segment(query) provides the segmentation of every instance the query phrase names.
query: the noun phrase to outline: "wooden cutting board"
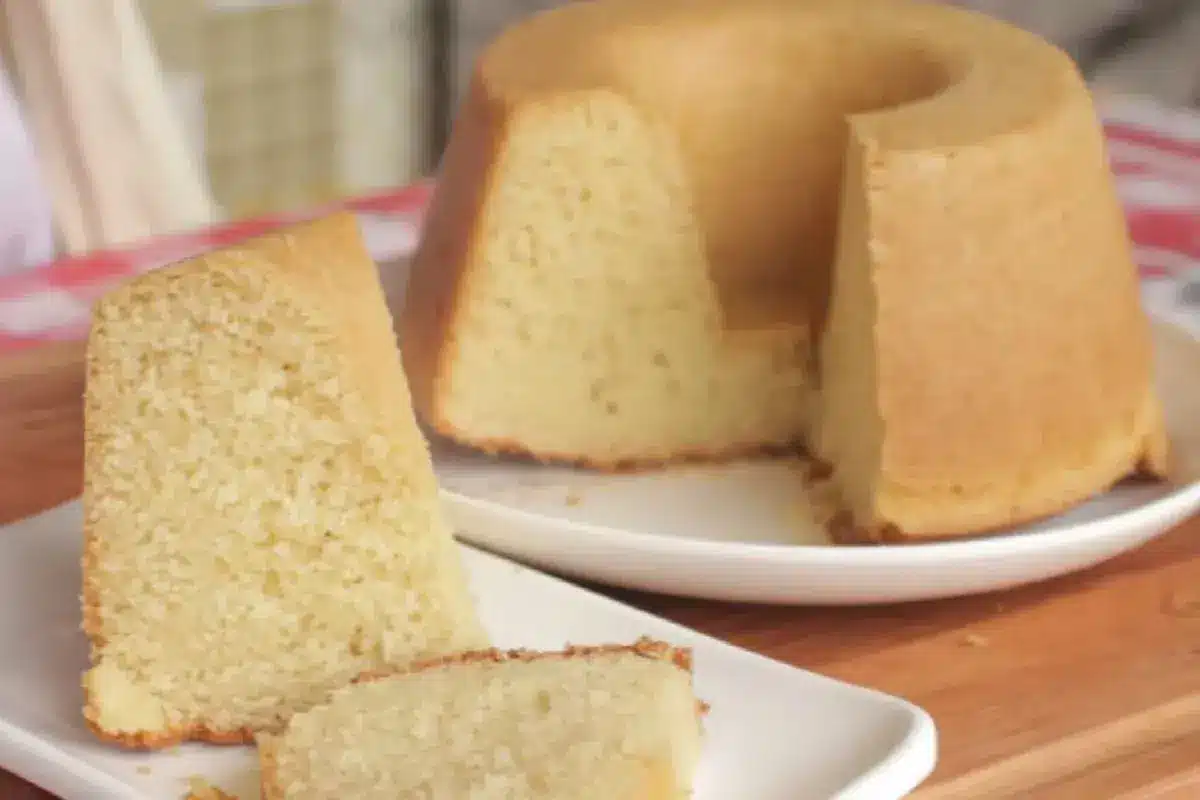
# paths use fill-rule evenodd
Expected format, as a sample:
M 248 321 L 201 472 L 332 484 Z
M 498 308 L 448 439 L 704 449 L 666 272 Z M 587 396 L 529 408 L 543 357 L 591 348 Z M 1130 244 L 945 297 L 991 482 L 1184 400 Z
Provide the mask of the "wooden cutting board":
M 936 719 L 942 744 L 936 775 L 915 795 L 922 800 L 1005 800 L 1051 798 L 1090 800 L 1200 799 L 1200 518 L 1194 518 L 1171 534 L 1138 551 L 1081 574 L 1022 589 L 982 597 L 866 609 L 811 609 L 741 606 L 605 591 L 610 595 L 734 643 L 808 669 L 903 696 L 925 707 Z M 0 525 L 74 497 L 80 487 L 82 346 L 72 342 L 0 358 Z M 20 800 L 51 797 L 0 771 L 0 798 Z M 1179 366 L 1178 380 L 1200 379 L 1200 362 L 1193 347 Z

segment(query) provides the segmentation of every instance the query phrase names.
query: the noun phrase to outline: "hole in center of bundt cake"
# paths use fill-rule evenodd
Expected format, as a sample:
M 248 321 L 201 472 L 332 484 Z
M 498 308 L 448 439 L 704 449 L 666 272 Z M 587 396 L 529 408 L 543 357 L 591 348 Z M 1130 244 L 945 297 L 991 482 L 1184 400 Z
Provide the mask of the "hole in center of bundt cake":
M 933 52 L 925 41 L 866 19 L 854 30 L 852 16 L 806 19 L 796 24 L 781 24 L 773 6 L 756 14 L 748 9 L 728 17 L 699 15 L 666 35 L 624 35 L 613 67 L 629 96 L 664 118 L 676 134 L 688 166 L 687 178 L 727 330 L 768 328 L 782 324 L 805 325 L 818 333 L 827 311 L 836 243 L 849 117 L 906 105 L 935 96 L 953 83 L 958 67 L 952 53 Z M 699 79 L 700 53 L 711 53 L 720 63 Z M 736 58 L 731 51 L 753 42 L 754 52 Z

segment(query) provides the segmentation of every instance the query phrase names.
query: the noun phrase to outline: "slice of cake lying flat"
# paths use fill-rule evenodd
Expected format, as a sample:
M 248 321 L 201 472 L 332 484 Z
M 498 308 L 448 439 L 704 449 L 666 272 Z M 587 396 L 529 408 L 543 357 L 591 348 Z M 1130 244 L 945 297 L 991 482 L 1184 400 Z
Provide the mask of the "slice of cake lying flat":
M 482 651 L 425 663 L 395 674 L 371 677 L 335 693 L 330 702 L 294 717 L 280 735 L 259 738 L 265 800 L 305 800 L 418 798 L 496 800 L 672 800 L 689 797 L 700 748 L 700 705 L 693 694 L 690 652 L 644 638 L 633 645 L 573 648 L 553 653 Z
M 84 627 L 92 645 L 92 664 L 84 679 L 87 722 L 100 737 L 137 747 L 163 746 L 183 740 L 248 741 L 362 673 L 488 644 L 476 616 L 455 544 L 440 513 L 427 445 L 416 426 L 375 266 L 363 246 L 354 217 L 338 214 L 150 273 L 109 294 L 99 302 L 89 343 L 86 399 Z

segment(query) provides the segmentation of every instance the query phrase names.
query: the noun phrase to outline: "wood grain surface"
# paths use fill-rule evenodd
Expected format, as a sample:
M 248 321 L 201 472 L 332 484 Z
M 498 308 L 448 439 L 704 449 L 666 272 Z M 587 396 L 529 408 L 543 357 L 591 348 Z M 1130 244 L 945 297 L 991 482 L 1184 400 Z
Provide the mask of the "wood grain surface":
M 936 719 L 941 737 L 939 769 L 915 797 L 930 800 L 1061 798 L 1139 800 L 1200 797 L 1200 518 L 1194 518 L 1171 534 L 1138 551 L 1081 574 L 1022 589 L 975 598 L 864 609 L 813 609 L 740 606 L 607 591 L 620 599 L 731 642 L 808 669 L 903 696 L 925 707 Z M 0 357 L 0 525 L 74 497 L 80 488 L 82 345 L 71 343 Z M 0 770 L 0 799 L 43 800 L 51 796 Z

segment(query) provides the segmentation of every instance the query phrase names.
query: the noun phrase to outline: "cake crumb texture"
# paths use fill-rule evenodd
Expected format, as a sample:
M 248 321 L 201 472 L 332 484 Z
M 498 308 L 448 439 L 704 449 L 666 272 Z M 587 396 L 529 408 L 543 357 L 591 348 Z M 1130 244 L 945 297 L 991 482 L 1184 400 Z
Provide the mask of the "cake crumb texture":
M 631 646 L 578 647 L 555 653 L 485 650 L 433 660 L 388 674 L 368 675 L 354 685 L 335 692 L 329 702 L 295 716 L 280 734 L 263 736 L 259 742 L 265 800 L 321 800 L 350 797 L 367 800 L 403 797 L 491 800 L 678 800 L 691 796 L 693 775 L 700 751 L 700 709 L 692 689 L 690 652 L 644 639 Z
M 245 743 L 364 671 L 488 644 L 471 602 L 458 552 L 441 515 L 427 445 L 417 428 L 376 271 L 351 215 L 334 215 L 147 274 L 103 297 L 95 309 L 88 350 L 85 461 L 84 628 L 91 642 L 91 666 L 84 678 L 87 723 L 99 736 L 133 747 L 160 747 L 190 739 Z

